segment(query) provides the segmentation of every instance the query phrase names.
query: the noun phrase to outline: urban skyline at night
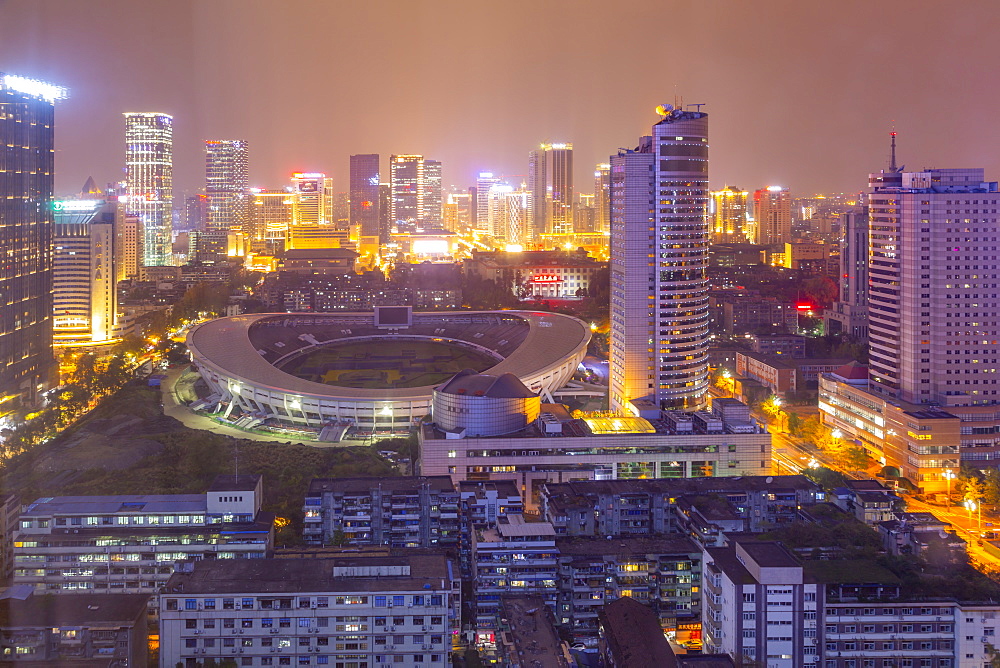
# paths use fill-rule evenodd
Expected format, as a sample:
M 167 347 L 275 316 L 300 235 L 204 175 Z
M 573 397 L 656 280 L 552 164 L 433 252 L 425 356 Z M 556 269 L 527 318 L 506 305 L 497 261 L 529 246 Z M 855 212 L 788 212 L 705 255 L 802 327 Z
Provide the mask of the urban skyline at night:
M 503 668 L 1000 668 L 1000 590 L 1000 155 L 993 143 L 1000 12 L 993 2 L 737 0 L 572 1 L 344 0 L 0 0 L 0 662 L 3 666 Z

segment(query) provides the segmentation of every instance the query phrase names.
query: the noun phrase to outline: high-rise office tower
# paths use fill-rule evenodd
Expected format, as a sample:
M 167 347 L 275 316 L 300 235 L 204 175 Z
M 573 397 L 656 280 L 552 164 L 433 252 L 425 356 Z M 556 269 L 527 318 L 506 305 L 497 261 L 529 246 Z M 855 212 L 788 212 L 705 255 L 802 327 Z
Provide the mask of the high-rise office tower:
M 423 228 L 427 229 L 434 228 L 441 229 L 442 219 L 442 166 L 439 161 L 429 160 L 423 160 L 423 171 L 420 190 L 419 213 L 419 219 Z
M 747 205 L 748 191 L 732 186 L 727 186 L 723 189 L 711 192 L 711 237 L 712 243 L 743 243 L 747 242 L 746 227 L 748 212 Z
M 115 264 L 117 271 L 117 281 L 137 279 L 144 261 L 144 247 L 145 237 L 141 221 L 137 216 L 129 216 L 125 215 L 116 229 L 117 240 L 115 245 L 118 256 Z M 124 213 L 124 204 L 119 203 L 119 207 Z
M 441 163 L 433 160 L 426 160 L 420 155 L 392 155 L 390 159 L 391 213 L 391 223 L 403 230 L 411 230 L 417 227 L 430 228 L 439 228 L 441 224 L 442 196 Z
M 494 176 L 493 172 L 482 172 L 478 174 L 475 189 L 475 213 L 476 229 L 481 232 L 487 231 L 489 227 L 489 212 L 490 192 L 492 187 L 501 182 L 501 178 Z
M 934 169 L 921 172 L 884 172 L 872 176 L 869 198 L 869 232 L 868 301 L 871 387 L 875 393 L 912 403 L 957 406 L 1000 403 L 1000 375 L 993 366 L 1000 353 L 997 332 L 1000 325 L 995 307 L 1000 266 L 993 242 L 1000 230 L 997 212 L 1000 202 L 997 182 L 985 182 L 984 169 Z
M 573 145 L 569 143 L 544 143 L 529 155 L 528 186 L 532 193 L 533 203 L 533 236 L 536 240 L 543 234 L 569 234 L 573 232 Z
M 246 140 L 205 140 L 206 160 L 206 180 L 207 214 L 206 229 L 210 231 L 224 231 L 235 230 L 248 234 L 250 230 L 249 218 L 248 173 L 248 149 Z
M 531 211 L 531 192 L 523 188 L 516 190 L 508 184 L 498 183 L 491 186 L 488 198 L 487 217 L 488 223 L 486 231 L 494 240 L 503 242 L 508 245 L 522 245 L 525 240 L 526 227 Z
M 0 258 L 0 362 L 0 397 L 20 395 L 25 402 L 34 404 L 38 390 L 53 368 L 52 337 L 52 207 L 54 152 L 54 101 L 63 95 L 63 89 L 24 78 L 0 73 Z
M 253 188 L 250 190 L 252 231 L 248 241 L 254 250 L 277 255 L 285 250 L 292 218 L 293 193 L 285 189 L 277 189 L 273 190 Z
M 707 351 L 709 343 L 708 284 L 706 276 L 708 233 L 708 114 L 664 106 L 657 108 L 663 119 L 653 126 L 653 137 L 643 137 L 638 147 L 611 157 L 611 312 L 610 407 L 631 412 L 633 400 L 645 399 L 667 409 L 694 409 L 702 406 L 708 385 Z
M 419 217 L 418 195 L 422 173 L 423 158 L 419 155 L 392 155 L 390 159 L 391 215 L 391 222 L 393 226 L 415 227 Z
M 611 180 L 609 163 L 598 163 L 595 169 L 594 201 L 595 215 L 595 232 L 606 234 L 610 231 L 610 194 Z
M 378 239 L 377 243 L 384 243 L 388 238 L 382 238 L 379 224 L 380 212 L 380 205 L 378 193 L 380 180 L 380 159 L 378 154 L 358 154 L 350 156 L 350 224 L 352 228 L 358 228 L 360 238 Z
M 332 179 L 327 178 L 324 173 L 293 173 L 292 178 L 292 225 L 312 225 L 327 224 L 331 215 Z
M 117 248 L 118 228 L 124 216 L 124 212 L 117 201 L 93 200 L 66 200 L 53 203 L 54 216 L 53 319 L 54 336 L 57 343 L 77 344 L 109 341 L 115 337 L 117 320 L 117 280 L 119 272 L 116 262 L 120 256 Z
M 173 120 L 170 115 L 158 113 L 125 113 L 126 129 L 126 214 L 140 218 L 144 232 L 144 265 L 149 266 L 162 266 L 171 264 L 173 186 L 172 175 Z
M 839 297 L 829 310 L 824 311 L 825 331 L 831 334 L 846 333 L 861 340 L 868 337 L 868 323 L 867 319 L 868 301 L 869 223 L 868 216 L 869 210 L 867 205 L 859 205 L 843 213 L 841 219 L 840 257 L 839 262 L 840 276 Z
M 184 229 L 189 230 L 205 230 L 208 217 L 208 198 L 206 194 L 199 193 L 185 198 L 184 225 Z
M 379 202 L 379 234 L 380 238 L 388 239 L 393 225 L 392 212 L 392 193 L 391 184 L 387 183 L 380 183 L 378 192 Z
M 792 241 L 791 228 L 791 198 L 788 189 L 777 186 L 770 186 L 765 189 L 755 190 L 753 198 L 754 211 L 753 211 L 755 243 L 759 245 L 771 245 L 782 244 Z

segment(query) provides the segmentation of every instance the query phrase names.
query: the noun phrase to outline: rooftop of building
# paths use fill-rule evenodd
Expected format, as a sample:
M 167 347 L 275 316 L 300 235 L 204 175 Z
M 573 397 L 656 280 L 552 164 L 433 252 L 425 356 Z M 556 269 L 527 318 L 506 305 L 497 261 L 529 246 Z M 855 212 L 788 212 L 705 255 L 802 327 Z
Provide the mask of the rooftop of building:
M 494 398 L 530 398 L 538 396 L 526 387 L 519 378 L 510 373 L 497 376 L 489 374 L 477 373 L 470 369 L 465 369 L 454 376 L 448 381 L 439 387 L 435 391 L 447 394 Z
M 800 491 L 818 491 L 820 486 L 802 475 L 782 476 L 754 476 L 646 479 L 631 480 L 574 481 L 558 483 L 544 483 L 544 491 L 550 502 L 560 507 L 572 507 L 577 506 L 592 508 L 594 504 L 592 497 L 608 495 L 615 497 L 658 494 L 675 497 L 692 494 L 734 494 L 764 491 L 775 493 L 792 493 Z
M 22 512 L 22 516 L 51 515 L 111 515 L 121 513 L 162 514 L 181 514 L 204 513 L 207 507 L 207 499 L 205 494 L 178 494 L 174 495 L 63 496 L 57 497 L 42 497 L 27 505 Z
M 476 493 L 488 491 L 495 491 L 498 497 L 516 497 L 520 498 L 520 491 L 517 484 L 512 480 L 499 480 L 481 481 L 463 480 L 458 482 L 458 488 L 461 493 Z
M 518 431 L 497 436 L 476 437 L 482 441 L 497 439 L 532 439 L 562 437 L 651 437 L 677 436 L 686 439 L 717 439 L 720 435 L 737 433 L 764 434 L 767 430 L 756 422 L 736 419 L 728 420 L 709 412 L 701 412 L 700 417 L 710 416 L 721 423 L 721 431 L 680 431 L 671 420 L 678 415 L 686 415 L 693 418 L 694 413 L 684 414 L 676 412 L 672 415 L 661 413 L 662 418 L 650 419 L 632 416 L 598 417 L 585 417 L 573 418 L 563 405 L 542 403 L 540 407 L 539 420 L 548 422 L 544 432 L 538 421 L 532 422 Z M 422 425 L 424 439 L 445 439 L 448 435 L 433 423 Z M 642 407 L 642 401 L 632 401 L 633 406 Z M 549 429 L 554 426 L 558 429 L 554 432 Z M 650 403 L 648 409 L 656 409 Z
M 864 559 L 845 560 L 841 559 L 834 560 L 807 560 L 802 563 L 804 576 L 807 580 L 822 584 L 862 583 L 867 584 L 899 584 L 899 578 L 889 570 L 877 564 L 874 560 Z
M 262 478 L 262 475 L 218 475 L 209 487 L 208 492 L 254 491 Z
M 386 492 L 416 492 L 425 487 L 433 491 L 454 493 L 456 490 L 450 476 L 444 475 L 437 476 L 371 477 L 336 478 L 325 478 L 313 479 L 310 483 L 308 490 L 308 495 L 318 495 L 325 492 L 351 494 L 369 494 L 376 489 Z
M 94 594 L 90 593 L 85 596 L 32 595 L 25 599 L 9 598 L 0 600 L 0 628 L 9 629 L 20 627 L 54 628 L 64 626 L 89 627 L 112 624 L 130 624 L 145 617 L 149 594 Z
M 662 535 L 658 536 L 636 536 L 607 538 L 603 536 L 556 536 L 556 542 L 560 555 L 573 556 L 592 556 L 615 555 L 627 559 L 650 555 L 666 554 L 687 555 L 700 553 L 701 548 L 686 536 L 676 535 Z
M 556 250 L 522 251 L 517 253 L 497 251 L 473 251 L 472 261 L 499 266 L 536 266 L 540 265 L 555 266 L 599 266 L 603 263 L 589 256 L 583 248 L 572 251 Z
M 362 592 L 428 590 L 433 591 L 450 590 L 454 571 L 451 564 L 443 554 L 416 554 L 408 556 L 373 557 L 353 555 L 334 559 L 263 559 L 203 560 L 192 563 L 190 571 L 173 573 L 164 588 L 164 594 L 210 594 L 241 593 L 255 594 L 313 592 Z M 353 570 L 357 575 L 345 575 Z
M 500 610 L 502 618 L 500 635 L 509 638 L 513 650 L 522 663 L 518 664 L 535 668 L 569 668 L 571 664 L 565 644 L 561 641 L 555 628 L 552 614 L 542 598 L 535 596 L 502 596 Z
M 677 665 L 673 653 L 660 625 L 658 616 L 651 608 L 625 595 L 605 605 L 599 612 L 599 618 L 608 647 L 615 660 L 615 666 L 622 668 L 669 668 Z
M 322 248 L 320 249 L 285 249 L 282 260 L 340 260 L 353 259 L 359 254 L 352 250 L 344 248 Z
M 760 567 L 771 568 L 788 568 L 800 566 L 799 562 L 781 543 L 770 541 L 739 541 L 739 545 Z
M 757 584 L 756 580 L 742 563 L 737 559 L 734 547 L 730 545 L 725 547 L 707 547 L 706 551 L 715 567 L 719 570 L 725 573 L 728 579 L 737 585 L 748 584 Z
M 499 518 L 496 525 L 480 530 L 477 534 L 478 542 L 500 543 L 506 540 L 517 539 L 535 539 L 546 542 L 551 541 L 555 538 L 555 530 L 550 522 L 527 522 L 522 514 L 514 514 Z

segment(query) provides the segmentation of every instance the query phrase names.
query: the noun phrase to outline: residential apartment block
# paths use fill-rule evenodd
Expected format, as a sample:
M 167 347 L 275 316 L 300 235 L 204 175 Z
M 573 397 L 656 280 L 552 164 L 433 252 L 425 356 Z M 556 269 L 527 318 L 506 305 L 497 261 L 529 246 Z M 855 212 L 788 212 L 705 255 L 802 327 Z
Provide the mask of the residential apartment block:
M 457 544 L 459 537 L 459 494 L 449 476 L 427 476 L 421 477 L 316 479 L 311 482 L 304 504 L 306 543 L 313 545 L 325 545 L 336 542 L 348 545 L 388 545 L 392 547 L 431 547 Z
M 22 599 L 16 597 L 0 598 L 0 666 L 58 666 L 62 668 L 108 666 L 143 668 L 147 666 L 147 595 L 99 594 L 70 598 L 39 594 L 31 594 Z
M 238 661 L 240 666 L 307 666 L 322 665 L 379 668 L 406 666 L 441 668 L 450 665 L 452 635 L 459 631 L 460 582 L 451 562 L 441 554 L 416 554 L 404 557 L 347 557 L 339 559 L 279 559 L 230 562 L 202 561 L 171 577 L 160 596 L 160 658 L 162 666 L 197 666 L 209 659 Z
M 256 475 L 220 475 L 204 494 L 47 497 L 35 501 L 23 509 L 14 541 L 14 583 L 32 585 L 36 590 L 54 593 L 156 593 L 174 571 L 177 563 L 188 560 L 239 560 L 264 558 L 273 547 L 274 515 L 261 512 L 262 478 Z

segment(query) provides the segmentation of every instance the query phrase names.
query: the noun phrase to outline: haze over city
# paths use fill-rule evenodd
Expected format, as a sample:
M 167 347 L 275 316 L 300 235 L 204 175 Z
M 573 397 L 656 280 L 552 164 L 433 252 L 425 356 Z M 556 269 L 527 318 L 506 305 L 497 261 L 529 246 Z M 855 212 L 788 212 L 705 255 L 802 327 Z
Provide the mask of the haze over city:
M 252 148 L 251 183 L 260 187 L 285 183 L 293 170 L 331 173 L 340 189 L 346 186 L 347 156 L 353 153 L 421 153 L 443 162 L 444 185 L 464 188 L 483 170 L 512 175 L 526 174 L 526 154 L 543 141 L 573 141 L 579 182 L 619 147 L 632 147 L 662 102 L 704 103 L 713 118 L 711 185 L 735 184 L 750 188 L 777 182 L 797 193 L 860 191 L 867 172 L 886 164 L 888 129 L 899 130 L 901 160 L 912 168 L 948 165 L 984 165 L 988 174 L 1000 171 L 1000 158 L 985 136 L 1000 94 L 989 82 L 998 56 L 995 3 L 887 2 L 632 2 L 327 2 L 197 1 L 71 3 L 58 0 L 5 0 L 0 3 L 0 60 L 8 72 L 24 73 L 70 88 L 70 98 L 59 103 L 56 192 L 74 192 L 90 174 L 101 183 L 121 178 L 123 111 L 160 111 L 175 116 L 175 180 L 179 192 L 201 187 L 204 138 L 247 138 Z

